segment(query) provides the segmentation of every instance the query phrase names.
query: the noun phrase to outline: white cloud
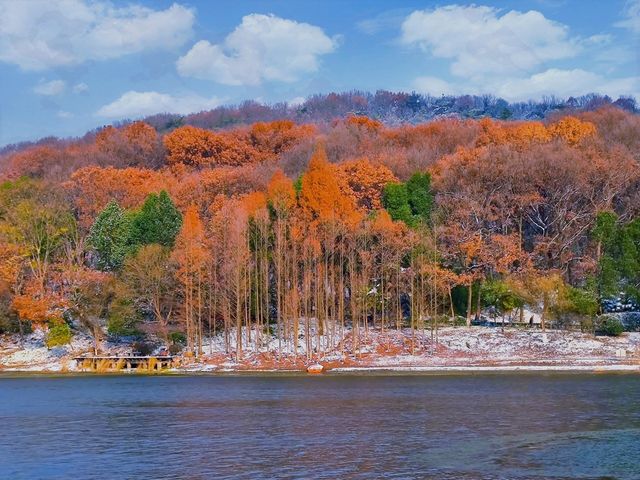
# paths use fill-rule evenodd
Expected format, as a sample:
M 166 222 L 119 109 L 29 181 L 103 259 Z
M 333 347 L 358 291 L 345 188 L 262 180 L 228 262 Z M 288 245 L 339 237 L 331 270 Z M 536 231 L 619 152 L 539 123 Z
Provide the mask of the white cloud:
M 566 26 L 545 18 L 540 12 L 530 11 L 523 13 L 515 11 L 504 13 L 492 7 L 471 5 L 467 6 L 450 5 L 432 10 L 415 11 L 406 18 L 401 27 L 401 42 L 406 45 L 417 46 L 434 57 L 449 60 L 453 82 L 430 76 L 417 77 L 413 83 L 416 90 L 433 95 L 491 94 L 513 101 L 525 101 L 553 95 L 560 97 L 576 96 L 592 93 L 606 94 L 614 98 L 623 95 L 639 96 L 640 77 L 613 78 L 579 68 L 554 68 L 547 63 L 565 59 L 570 59 L 589 51 L 591 60 L 602 62 L 600 57 L 604 51 L 611 51 L 613 38 L 611 34 L 597 34 L 586 38 L 570 37 Z M 617 51 L 616 55 L 610 54 L 609 63 L 617 61 L 626 55 L 625 51 Z M 640 0 L 634 0 L 633 4 L 640 4 Z
M 73 86 L 73 92 L 76 93 L 83 93 L 88 91 L 89 89 L 88 85 L 86 83 L 82 82 L 79 83 Z
M 416 90 L 422 93 L 429 94 L 433 96 L 448 95 L 469 94 L 475 92 L 461 90 L 459 85 L 431 76 L 426 76 L 415 79 L 413 83 Z
M 265 81 L 276 81 L 291 82 L 297 80 L 301 74 L 317 71 L 319 64 L 318 57 L 333 52 L 337 47 L 339 39 L 328 37 L 321 28 L 305 23 L 301 23 L 271 15 L 251 14 L 244 17 L 235 30 L 226 37 L 222 44 L 213 44 L 205 40 L 198 41 L 176 64 L 179 75 L 210 80 L 229 85 L 258 85 Z
M 108 118 L 137 118 L 158 113 L 169 113 L 186 114 L 214 108 L 221 104 L 221 99 L 215 97 L 207 98 L 196 95 L 189 95 L 177 96 L 151 91 L 143 92 L 129 91 L 114 101 L 102 107 L 96 112 L 96 116 Z
M 628 29 L 632 32 L 636 34 L 640 34 L 640 0 L 627 0 L 623 14 L 624 14 L 625 19 L 621 21 L 616 23 L 615 26 Z
M 57 116 L 62 119 L 68 119 L 73 118 L 74 115 L 70 112 L 62 110 L 60 110 L 59 112 L 58 110 Z
M 303 105 L 306 101 L 306 97 L 297 96 L 299 97 L 295 97 L 287 102 L 288 106 L 295 107 Z
M 362 20 L 356 24 L 356 28 L 361 32 L 368 35 L 373 35 L 385 30 L 393 29 L 397 29 L 403 21 L 406 16 L 407 10 L 403 8 L 396 9 L 385 11 L 373 17 Z
M 451 5 L 430 10 L 415 11 L 406 18 L 401 27 L 401 42 L 407 45 L 415 45 L 437 58 L 452 59 L 451 74 L 462 77 L 480 77 L 484 75 L 512 74 L 516 72 L 528 73 L 545 62 L 574 56 L 580 49 L 579 42 L 569 38 L 567 27 L 544 17 L 539 11 L 529 11 L 525 13 L 513 11 L 500 15 L 499 10 L 486 6 L 465 6 Z
M 614 98 L 621 96 L 633 96 L 640 97 L 640 77 L 629 77 L 613 79 L 605 78 L 598 74 L 580 69 L 565 70 L 557 69 L 549 69 L 543 72 L 535 74 L 527 78 L 520 78 L 506 79 L 498 85 L 494 86 L 492 93 L 503 98 L 516 101 L 534 99 L 554 95 L 561 98 L 584 95 L 590 93 L 606 94 Z
M 190 9 L 175 3 L 165 10 L 155 10 L 137 5 L 117 7 L 106 1 L 70 0 L 32 0 L 28 1 L 4 1 L 0 3 L 0 61 L 17 65 L 24 70 L 43 70 L 48 68 L 80 64 L 89 60 L 103 60 L 152 49 L 170 49 L 181 45 L 191 37 L 195 13 Z
M 627 77 L 610 79 L 594 73 L 580 69 L 565 70 L 559 69 L 550 69 L 525 77 L 497 77 L 482 83 L 475 83 L 449 82 L 433 77 L 420 77 L 413 82 L 417 91 L 437 96 L 442 94 L 449 95 L 472 94 L 480 95 L 489 94 L 511 101 L 519 101 L 538 100 L 546 96 L 553 96 L 564 98 L 592 93 L 606 94 L 615 99 L 621 96 L 633 96 L 640 99 L 640 77 Z
M 47 82 L 42 82 L 37 85 L 33 88 L 34 93 L 44 96 L 55 96 L 59 95 L 63 93 L 66 87 L 66 83 L 62 80 L 54 80 Z

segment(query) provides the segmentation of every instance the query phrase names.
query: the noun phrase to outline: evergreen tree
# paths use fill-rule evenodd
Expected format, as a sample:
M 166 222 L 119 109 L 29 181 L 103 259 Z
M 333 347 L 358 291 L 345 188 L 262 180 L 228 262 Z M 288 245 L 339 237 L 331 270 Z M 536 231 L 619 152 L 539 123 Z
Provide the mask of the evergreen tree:
M 631 297 L 636 299 L 640 298 L 640 220 L 636 219 L 626 225 L 620 225 L 618 216 L 612 212 L 602 212 L 597 215 L 596 224 L 592 233 L 597 242 L 598 267 L 597 278 L 598 292 L 601 298 L 617 296 L 620 292 L 624 292 Z
M 382 199 L 383 205 L 394 221 L 400 220 L 411 227 L 416 227 L 419 223 L 428 224 L 430 221 L 433 203 L 433 195 L 431 191 L 431 179 L 429 173 L 421 173 L 417 172 L 405 183 L 390 183 L 385 186 Z
M 402 183 L 390 183 L 385 186 L 382 199 L 383 205 L 394 221 L 400 220 L 410 226 L 413 226 L 414 221 L 409 201 L 409 197 L 406 184 Z
M 153 193 L 147 196 L 144 203 L 138 212 L 134 216 L 131 228 L 131 242 L 133 247 L 155 243 L 169 248 L 173 247 L 177 235 L 182 225 L 182 216 L 165 190 L 157 194 Z
M 433 203 L 433 196 L 431 190 L 431 176 L 427 173 L 415 172 L 410 178 L 406 184 L 407 189 L 409 206 L 416 220 L 428 223 L 430 220 Z
M 94 248 L 98 255 L 98 268 L 107 271 L 117 269 L 121 267 L 130 245 L 132 217 L 119 206 L 117 202 L 111 201 L 99 214 L 91 227 L 88 238 L 89 245 Z

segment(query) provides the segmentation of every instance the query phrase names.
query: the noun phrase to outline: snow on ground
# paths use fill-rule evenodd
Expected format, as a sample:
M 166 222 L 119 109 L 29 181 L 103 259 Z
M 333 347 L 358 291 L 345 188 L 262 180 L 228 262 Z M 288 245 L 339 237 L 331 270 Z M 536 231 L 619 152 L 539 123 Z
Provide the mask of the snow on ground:
M 184 357 L 177 371 L 190 372 L 225 372 L 243 370 L 273 371 L 304 370 L 308 364 L 321 363 L 329 370 L 343 371 L 352 368 L 429 371 L 433 369 L 528 369 L 556 369 L 569 367 L 576 370 L 603 367 L 635 368 L 640 365 L 640 332 L 625 333 L 620 337 L 596 337 L 585 333 L 550 330 L 475 326 L 470 328 L 460 327 L 444 327 L 433 333 L 429 330 L 413 332 L 409 329 L 398 330 L 361 329 L 357 337 L 351 329 L 318 338 L 314 327 L 312 331 L 310 359 L 306 354 L 307 343 L 302 327 L 297 340 L 297 355 L 294 355 L 294 340 L 280 341 L 273 335 L 265 335 L 252 329 L 249 335 L 243 330 L 241 359 L 236 361 L 235 331 L 229 333 L 230 351 L 226 351 L 224 333 L 203 340 L 203 357 L 196 360 Z M 70 345 L 48 349 L 45 345 L 45 332 L 38 330 L 24 338 L 22 346 L 17 335 L 0 337 L 0 370 L 43 371 L 76 371 L 74 357 L 93 351 L 93 340 L 85 334 L 76 334 Z M 123 355 L 132 353 L 130 345 L 103 342 L 103 355 Z M 257 334 L 261 339 L 256 346 Z
M 551 354 L 559 356 L 584 355 L 615 355 L 618 349 L 630 350 L 632 354 L 640 345 L 640 334 L 636 332 L 629 333 L 619 337 L 596 337 L 592 335 L 578 332 L 529 330 L 505 329 L 504 333 L 500 328 L 475 327 L 470 329 L 448 328 L 440 329 L 439 342 L 451 350 L 480 355 L 489 355 L 493 357 L 531 356 L 540 357 L 547 354 Z
M 343 372 L 364 372 L 387 371 L 391 372 L 395 371 L 404 372 L 429 372 L 433 373 L 442 372 L 504 372 L 527 371 L 556 371 L 561 372 L 565 371 L 612 372 L 617 371 L 640 372 L 640 365 L 628 364 L 586 365 L 498 365 L 476 366 L 405 366 L 397 367 L 383 366 L 361 367 L 339 367 L 332 369 L 332 372 L 340 373 Z
M 505 329 L 485 327 L 459 328 L 446 327 L 439 330 L 436 342 L 431 342 L 428 332 L 421 349 L 410 356 L 405 352 L 392 356 L 379 355 L 366 359 L 366 366 L 409 369 L 413 367 L 461 368 L 487 367 L 492 369 L 499 366 L 519 368 L 526 365 L 538 369 L 554 369 L 570 367 L 591 369 L 595 366 L 603 365 L 640 364 L 640 333 L 627 333 L 618 338 L 598 337 L 577 332 L 528 330 L 510 328 Z
M 93 352 L 93 338 L 83 333 L 75 333 L 69 345 L 54 347 L 50 349 L 45 345 L 46 331 L 37 328 L 33 333 L 25 335 L 21 343 L 19 335 L 10 335 L 0 336 L 0 371 L 75 371 L 77 367 L 73 357 Z M 112 354 L 124 353 L 127 347 L 105 343 L 104 347 Z
M 302 334 L 298 339 L 298 357 L 293 356 L 293 341 L 281 342 L 283 354 L 277 354 L 278 341 L 275 337 L 263 338 L 257 349 L 255 342 L 257 332 L 252 331 L 250 336 L 243 334 L 242 358 L 238 364 L 235 360 L 235 334 L 230 334 L 230 353 L 226 354 L 224 336 L 217 336 L 204 342 L 204 354 L 199 363 L 183 367 L 188 369 L 209 368 L 213 364 L 217 365 L 218 371 L 290 369 L 302 370 L 311 363 L 322 363 L 328 370 L 345 371 L 350 368 L 416 369 L 451 368 L 524 369 L 528 367 L 539 369 L 562 369 L 570 368 L 591 370 L 599 366 L 627 368 L 635 369 L 640 363 L 640 333 L 626 333 L 617 338 L 597 337 L 586 333 L 532 329 L 475 326 L 470 328 L 460 327 L 444 327 L 432 335 L 430 330 L 413 332 L 409 329 L 381 331 L 377 329 L 362 330 L 357 339 L 350 329 L 345 330 L 343 338 L 338 331 L 333 339 L 322 338 L 319 349 L 314 329 L 310 360 L 306 356 L 306 341 Z

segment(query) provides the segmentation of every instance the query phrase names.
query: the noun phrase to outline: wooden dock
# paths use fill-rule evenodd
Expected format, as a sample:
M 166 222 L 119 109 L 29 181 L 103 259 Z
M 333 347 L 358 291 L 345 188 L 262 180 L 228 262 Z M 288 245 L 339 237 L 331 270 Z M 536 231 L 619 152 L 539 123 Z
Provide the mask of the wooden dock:
M 141 372 L 160 371 L 174 366 L 177 358 L 173 356 L 83 356 L 74 358 L 77 362 L 79 369 L 83 371 L 137 371 Z

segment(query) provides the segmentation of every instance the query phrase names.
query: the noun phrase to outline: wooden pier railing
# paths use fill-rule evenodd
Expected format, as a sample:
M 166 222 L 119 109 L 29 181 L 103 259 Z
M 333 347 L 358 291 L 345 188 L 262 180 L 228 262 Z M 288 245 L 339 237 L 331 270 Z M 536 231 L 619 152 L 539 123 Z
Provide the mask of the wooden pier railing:
M 158 371 L 169 368 L 175 365 L 177 357 L 171 356 L 83 356 L 75 358 L 80 370 L 85 371 Z

